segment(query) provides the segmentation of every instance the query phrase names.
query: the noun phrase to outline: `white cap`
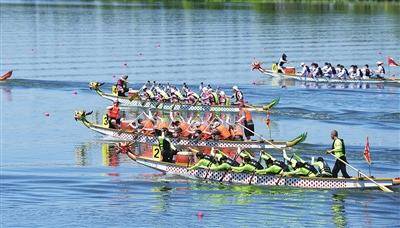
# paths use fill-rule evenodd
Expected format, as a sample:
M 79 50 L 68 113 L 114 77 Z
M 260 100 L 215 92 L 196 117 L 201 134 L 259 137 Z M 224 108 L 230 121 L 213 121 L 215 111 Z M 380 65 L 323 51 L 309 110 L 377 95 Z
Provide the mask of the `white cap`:
M 207 90 L 206 86 L 205 88 L 204 86 L 202 89 L 202 92 L 206 92 Z
M 300 66 L 304 66 L 305 64 L 303 61 L 300 65 Z
M 383 62 L 381 61 L 377 61 L 376 64 L 379 65 L 383 64 Z
M 225 95 L 225 92 L 224 91 L 220 91 L 220 95 Z
M 238 85 L 237 87 L 236 85 L 231 88 L 234 90 L 238 90 Z

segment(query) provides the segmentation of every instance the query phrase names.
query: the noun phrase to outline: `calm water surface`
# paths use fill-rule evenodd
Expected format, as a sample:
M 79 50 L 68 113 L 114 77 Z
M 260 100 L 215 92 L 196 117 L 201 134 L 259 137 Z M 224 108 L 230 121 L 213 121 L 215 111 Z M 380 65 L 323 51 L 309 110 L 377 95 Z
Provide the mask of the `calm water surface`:
M 281 52 L 287 52 L 291 65 L 312 61 L 362 65 L 367 63 L 371 65 L 387 56 L 400 57 L 400 3 L 267 3 L 263 4 L 223 3 L 204 4 L 185 1 L 174 2 L 104 1 L 1 1 L 1 72 L 11 69 L 15 70 L 13 80 L 0 84 L 1 104 L 1 225 L 5 227 L 138 226 L 196 226 L 250 227 L 305 226 L 328 227 L 342 226 L 388 227 L 399 226 L 400 196 L 398 189 L 394 194 L 384 194 L 377 190 L 363 191 L 324 191 L 278 188 L 266 188 L 230 186 L 193 182 L 169 176 L 163 176 L 152 170 L 133 163 L 123 155 L 116 155 L 105 150 L 107 139 L 86 129 L 73 120 L 73 112 L 80 109 L 93 110 L 100 117 L 108 103 L 87 88 L 88 81 L 114 82 L 113 75 L 128 74 L 131 83 L 137 86 L 147 80 L 168 81 L 178 84 L 185 82 L 195 87 L 202 81 L 227 89 L 236 84 L 244 90 L 246 98 L 252 103 L 264 103 L 275 97 L 281 97 L 281 103 L 272 115 L 272 137 L 287 140 L 307 130 L 309 136 L 306 143 L 292 150 L 307 158 L 320 155 L 330 144 L 329 133 L 331 129 L 338 129 L 348 148 L 348 160 L 355 166 L 368 171 L 362 156 L 366 135 L 370 137 L 373 164 L 371 170 L 374 176 L 400 176 L 400 137 L 399 86 L 365 85 L 333 86 L 306 84 L 272 80 L 250 70 L 250 63 L 255 57 L 264 61 L 266 66 L 277 60 Z M 255 115 L 257 131 L 265 135 L 269 134 L 263 122 L 265 115 Z M 399 69 L 389 68 L 390 74 L 399 74 Z M 203 212 L 204 218 L 196 217 L 199 211 Z M 333 166 L 333 159 L 327 161 Z

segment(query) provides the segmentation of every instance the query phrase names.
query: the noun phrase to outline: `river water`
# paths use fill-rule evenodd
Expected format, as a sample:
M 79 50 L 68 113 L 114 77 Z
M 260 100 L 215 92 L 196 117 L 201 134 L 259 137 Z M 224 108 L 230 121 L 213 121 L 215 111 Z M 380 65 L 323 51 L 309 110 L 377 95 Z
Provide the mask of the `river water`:
M 136 226 L 141 227 L 190 226 L 255 227 L 302 226 L 331 227 L 340 226 L 388 227 L 399 226 L 400 204 L 398 188 L 394 194 L 383 193 L 378 190 L 358 191 L 333 191 L 227 186 L 197 182 L 166 176 L 136 164 L 123 155 L 116 156 L 107 151 L 107 139 L 83 127 L 73 119 L 73 112 L 80 109 L 93 110 L 100 117 L 108 103 L 86 87 L 89 81 L 106 82 L 108 87 L 116 79 L 113 75 L 128 74 L 130 82 L 136 86 L 148 80 L 167 81 L 177 84 L 185 82 L 194 87 L 203 82 L 222 87 L 227 91 L 235 84 L 244 90 L 246 99 L 251 103 L 264 103 L 276 97 L 282 98 L 272 117 L 271 133 L 274 139 L 290 139 L 307 130 L 308 136 L 306 142 L 292 150 L 307 159 L 313 156 L 320 156 L 330 145 L 329 131 L 336 128 L 345 140 L 349 162 L 368 173 L 368 167 L 362 156 L 366 137 L 369 136 L 373 162 L 371 171 L 374 176 L 400 177 L 399 86 L 381 85 L 365 85 L 331 86 L 272 80 L 249 68 L 254 58 L 263 60 L 266 67 L 277 60 L 282 52 L 288 54 L 290 65 L 297 66 L 301 62 L 326 62 L 374 66 L 375 61 L 391 56 L 398 60 L 400 56 L 400 6 L 398 2 L 314 2 L 221 3 L 217 2 L 206 4 L 187 1 L 146 2 L 136 1 L 1 1 L 1 73 L 14 68 L 13 79 L 0 84 L 1 104 L 1 226 L 7 227 Z M 254 115 L 257 131 L 269 137 L 265 122 L 265 114 Z M 387 68 L 390 74 L 399 75 L 399 68 Z M 332 166 L 334 160 L 324 155 Z

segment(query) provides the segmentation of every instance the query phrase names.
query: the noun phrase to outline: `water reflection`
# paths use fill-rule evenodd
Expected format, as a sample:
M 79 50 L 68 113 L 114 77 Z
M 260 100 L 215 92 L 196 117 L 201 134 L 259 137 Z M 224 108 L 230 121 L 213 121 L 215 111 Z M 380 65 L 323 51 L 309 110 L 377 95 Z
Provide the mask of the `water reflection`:
M 12 92 L 11 88 L 10 88 L 4 87 L 6 88 L 2 88 L 3 97 L 4 97 L 6 101 L 11 102 L 12 100 Z
M 333 203 L 331 207 L 332 212 L 333 214 L 333 218 L 332 216 L 333 221 L 337 227 L 346 227 L 347 223 L 347 220 L 345 214 L 345 205 L 344 207 L 346 195 L 344 194 L 333 194 L 332 197 Z

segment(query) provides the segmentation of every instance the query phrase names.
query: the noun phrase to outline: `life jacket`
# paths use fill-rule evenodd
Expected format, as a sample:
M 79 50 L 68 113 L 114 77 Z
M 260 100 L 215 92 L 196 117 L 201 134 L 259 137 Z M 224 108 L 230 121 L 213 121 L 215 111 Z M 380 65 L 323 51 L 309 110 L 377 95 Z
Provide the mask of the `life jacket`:
M 188 96 L 192 96 L 196 98 L 197 99 L 201 98 L 200 97 L 197 93 L 193 92 L 189 92 L 188 95 Z
M 284 172 L 289 171 L 289 167 L 283 162 L 282 161 L 274 160 L 273 162 L 273 166 L 274 165 L 281 167 Z
M 341 140 L 342 144 L 342 148 L 344 156 L 346 154 L 344 140 L 339 138 L 336 138 L 340 140 Z M 334 145 L 335 141 L 334 139 L 331 147 L 331 149 L 334 149 Z
M 147 120 L 143 120 L 142 125 L 143 123 L 143 128 L 150 129 L 154 127 L 154 125 L 150 119 L 145 119 Z M 144 134 L 148 136 L 152 134 L 153 132 L 153 130 L 144 130 Z
M 237 162 L 237 161 L 230 158 L 227 158 L 225 162 L 223 163 L 226 163 L 231 166 L 233 167 L 237 167 L 241 165 Z
M 175 92 L 175 94 L 179 99 L 180 100 L 184 100 L 184 98 L 182 94 L 181 95 L 181 91 L 180 93 L 177 89 Z
M 361 70 L 362 69 L 357 69 L 357 72 L 361 78 L 363 75 L 363 74 Z
M 160 151 L 163 152 L 167 152 L 171 151 L 171 144 L 169 140 L 168 140 L 164 137 L 160 137 L 162 136 L 158 137 Z
M 349 76 L 349 72 L 348 71 L 345 67 L 344 69 L 346 77 L 347 76 Z
M 169 96 L 168 95 L 164 90 L 158 89 L 158 93 L 162 96 L 163 99 L 168 99 Z
M 201 138 L 205 140 L 210 139 L 211 137 L 211 135 L 210 134 L 206 134 L 205 132 L 207 128 L 207 125 L 206 124 L 202 124 L 199 128 L 198 126 L 198 129 L 201 133 Z
M 209 155 L 204 155 L 203 159 L 210 161 L 212 163 L 216 163 L 215 158 L 213 156 Z
M 108 114 L 109 118 L 113 119 L 117 119 L 119 116 L 119 112 L 120 110 L 118 106 L 113 106 L 112 109 L 109 110 Z
M 252 121 L 252 117 L 250 111 L 249 111 L 246 109 L 244 109 L 245 119 L 247 122 L 251 122 Z
M 334 68 L 336 67 L 331 67 L 331 70 L 332 74 L 336 75 L 337 73 L 336 69 Z
M 217 93 L 216 92 L 212 92 L 211 94 L 213 99 L 212 102 L 214 104 L 218 105 L 219 103 L 219 97 Z
M 307 66 L 305 66 L 307 74 L 308 72 L 308 75 L 311 71 L 309 67 Z
M 327 161 L 322 161 L 320 162 L 324 165 L 323 166 L 322 170 L 320 170 L 318 171 L 322 174 L 325 174 L 332 175 L 332 172 L 329 166 L 326 162 Z
M 235 91 L 235 92 L 234 96 L 237 102 L 242 101 L 244 100 L 243 93 L 240 91 Z
M 161 130 L 164 129 L 168 129 L 169 125 L 168 119 L 167 121 L 166 118 L 161 118 L 161 121 L 160 119 L 157 125 L 157 129 Z
M 370 69 L 366 68 L 368 69 L 365 69 L 365 76 L 371 76 L 371 73 Z
M 322 76 L 323 74 L 321 67 L 318 67 L 317 70 L 317 76 Z
M 190 133 L 189 131 L 190 125 L 187 123 L 183 121 L 181 123 L 180 121 L 179 127 L 181 130 L 181 136 L 184 137 L 189 137 Z
M 221 125 L 216 128 L 219 132 L 221 137 L 222 137 L 223 140 L 228 139 L 231 135 L 228 129 L 229 128 L 224 127 L 226 126 Z
M 253 159 L 252 159 L 246 164 L 248 164 L 254 167 L 258 170 L 264 169 L 263 168 L 263 166 L 257 161 Z
M 314 174 L 318 174 L 318 170 L 312 165 L 307 162 L 305 162 L 301 164 L 301 168 L 302 167 L 310 171 L 310 172 Z
M 154 94 L 151 90 L 147 89 L 146 92 L 150 99 L 154 99 L 155 95 Z

